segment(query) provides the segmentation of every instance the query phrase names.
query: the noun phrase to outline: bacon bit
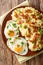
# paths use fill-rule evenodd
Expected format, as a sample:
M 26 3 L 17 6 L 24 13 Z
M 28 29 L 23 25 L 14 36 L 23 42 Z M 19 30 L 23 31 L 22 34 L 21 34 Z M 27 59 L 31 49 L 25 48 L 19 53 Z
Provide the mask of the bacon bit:
M 33 27 L 35 33 L 36 31 L 37 33 L 38 27 Z
M 41 41 L 41 44 L 43 44 L 43 38 Z
M 28 13 L 32 13 L 32 10 L 28 9 L 25 11 Z
M 25 21 L 21 20 L 16 24 L 20 24 L 25 23 L 23 22 Z
M 30 20 L 29 16 L 27 20 L 26 18 L 26 22 L 27 24 Z
M 36 42 L 40 35 L 41 34 L 36 33 L 33 39 L 34 42 Z
M 20 21 L 16 24 L 21 24 L 23 22 Z
M 38 18 L 39 19 L 43 18 L 41 14 Z
M 27 20 L 29 21 L 26 21 L 26 23 L 31 24 L 31 21 Z
M 29 34 L 25 36 L 28 38 L 30 38 L 30 34 Z
M 27 19 L 29 18 L 29 16 L 27 13 L 25 15 L 23 14 L 20 15 L 24 18 Z
M 40 35 L 41 34 L 36 33 L 33 39 L 34 40 L 28 40 L 31 42 L 35 42 L 35 44 L 38 39 Z
M 29 33 L 25 36 L 28 38 L 32 37 L 31 36 L 31 33 Z
M 40 14 L 40 13 L 37 9 L 37 13 Z
M 37 20 L 36 16 L 33 14 L 32 13 L 32 17 L 36 19 Z
M 41 37 L 41 44 L 43 44 L 43 34 Z
M 43 26 L 43 23 L 40 25 Z
M 26 12 L 25 18 L 28 19 L 29 17 L 29 16 Z
M 24 17 L 24 13 L 23 13 L 20 15 Z
M 27 23 L 31 26 L 33 27 L 35 23 L 35 22 L 28 21 Z
M 35 48 L 39 47 L 39 45 L 34 44 L 33 48 Z
M 32 34 L 30 29 L 29 28 L 27 34 L 26 32 L 26 36 L 28 39 L 31 35 Z
M 40 27 L 41 26 L 37 26 L 36 27 L 35 22 L 31 22 L 33 23 L 29 22 L 29 25 L 33 28 L 33 32 L 37 32 L 37 31 Z
M 35 22 L 30 23 L 33 24 L 35 24 Z
M 38 20 L 39 19 L 43 18 L 42 14 L 41 16 L 40 13 L 41 12 L 37 11 L 37 14 L 39 14 Z
M 32 29 L 33 27 L 33 32 L 37 32 L 38 29 L 39 28 L 31 25 L 30 25 Z

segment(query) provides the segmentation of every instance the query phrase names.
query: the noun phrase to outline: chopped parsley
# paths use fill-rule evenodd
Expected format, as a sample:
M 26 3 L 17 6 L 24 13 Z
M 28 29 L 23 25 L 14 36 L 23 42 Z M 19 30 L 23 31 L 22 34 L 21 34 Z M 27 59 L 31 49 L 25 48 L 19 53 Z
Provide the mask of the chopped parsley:
M 12 24 L 14 28 L 15 26 L 16 28 L 16 24 L 15 23 Z
M 43 34 L 43 29 L 41 29 L 39 30 L 40 34 Z
M 9 42 L 12 44 L 14 44 L 14 42 Z
M 22 46 L 24 45 L 24 42 L 21 42 Z
M 25 53 L 25 48 L 24 51 Z
M 20 37 L 15 37 L 15 39 L 20 39 Z
M 18 35 L 19 32 L 15 33 Z
M 41 29 L 40 34 L 43 34 L 43 29 Z
M 20 14 L 21 13 L 23 12 L 19 10 Z
M 19 43 L 18 45 L 17 43 L 17 47 L 20 47 Z
M 35 44 L 35 42 L 32 42 L 32 44 Z
M 14 22 L 17 22 L 17 20 L 14 20 Z
M 22 28 L 22 25 L 19 26 Z
M 43 34 L 43 27 L 42 25 L 40 29 L 39 27 L 39 30 L 40 34 Z
M 41 20 L 43 23 L 43 18 Z
M 11 40 L 11 38 L 7 38 L 10 40 Z
M 9 26 L 6 27 L 9 28 Z
M 41 39 L 39 37 L 38 39 L 38 43 L 40 43 Z

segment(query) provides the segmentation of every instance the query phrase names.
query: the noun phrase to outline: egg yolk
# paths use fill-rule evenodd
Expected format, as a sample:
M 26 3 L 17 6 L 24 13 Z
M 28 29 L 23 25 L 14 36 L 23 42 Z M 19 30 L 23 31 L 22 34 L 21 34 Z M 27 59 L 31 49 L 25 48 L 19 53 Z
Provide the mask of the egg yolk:
M 21 46 L 17 47 L 14 48 L 15 51 L 20 53 L 21 51 L 22 53 L 23 47 Z
M 10 37 L 14 36 L 14 31 L 9 31 L 8 35 L 9 33 L 9 36 L 12 36 Z

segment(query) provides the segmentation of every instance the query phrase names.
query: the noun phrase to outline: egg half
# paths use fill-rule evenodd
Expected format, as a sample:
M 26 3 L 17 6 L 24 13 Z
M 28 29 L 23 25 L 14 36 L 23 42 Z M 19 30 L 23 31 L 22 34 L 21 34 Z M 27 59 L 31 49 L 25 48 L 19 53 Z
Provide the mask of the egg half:
M 19 32 L 17 24 L 14 22 L 16 21 L 10 20 L 8 21 L 7 22 L 7 23 L 5 27 L 4 33 L 7 39 L 10 38 L 12 38 L 19 35 Z
M 26 55 L 28 51 L 27 42 L 24 38 L 18 37 L 17 37 L 14 39 L 9 41 L 8 39 L 7 44 L 7 46 L 14 52 L 21 55 Z

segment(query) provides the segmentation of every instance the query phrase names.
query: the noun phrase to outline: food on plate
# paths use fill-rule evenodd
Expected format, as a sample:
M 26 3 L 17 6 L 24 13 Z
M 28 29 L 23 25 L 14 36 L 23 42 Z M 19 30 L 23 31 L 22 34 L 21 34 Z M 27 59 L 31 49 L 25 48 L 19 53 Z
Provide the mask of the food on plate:
M 13 51 L 18 54 L 23 55 L 27 54 L 28 51 L 27 42 L 24 38 L 17 37 L 14 39 L 9 41 L 8 39 L 7 43 L 8 47 Z
M 5 27 L 4 33 L 7 39 L 10 39 L 19 35 L 18 27 L 16 23 L 14 22 L 16 21 L 10 20 L 8 21 L 7 22 L 7 23 Z
M 43 14 L 39 11 L 34 8 L 30 7 L 23 7 L 19 8 L 16 8 L 13 12 L 12 10 L 11 18 L 12 16 L 12 20 L 7 21 L 4 31 L 4 33 L 7 39 L 7 46 L 14 52 L 21 55 L 25 55 L 29 53 L 29 50 L 34 52 L 39 51 L 43 48 Z
M 30 39 L 29 41 L 28 39 L 29 48 L 31 51 L 35 51 L 39 50 L 43 48 L 43 44 L 41 42 L 41 37 L 40 33 L 33 33 L 33 34 Z

